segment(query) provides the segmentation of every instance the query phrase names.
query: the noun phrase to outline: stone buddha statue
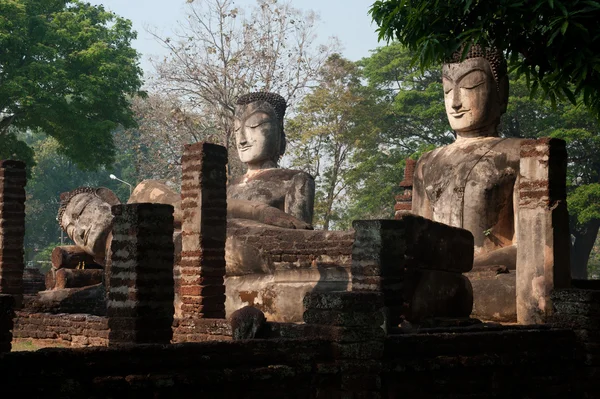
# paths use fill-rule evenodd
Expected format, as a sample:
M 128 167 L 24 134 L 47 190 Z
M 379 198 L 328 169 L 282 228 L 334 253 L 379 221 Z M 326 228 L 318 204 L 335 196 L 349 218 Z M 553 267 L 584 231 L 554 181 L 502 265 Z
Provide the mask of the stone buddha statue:
M 247 173 L 228 184 L 228 217 L 257 220 L 263 223 L 294 228 L 309 228 L 312 222 L 315 190 L 314 179 L 307 173 L 296 170 L 278 168 L 278 161 L 285 151 L 286 141 L 283 125 L 283 119 L 287 104 L 281 96 L 274 93 L 259 92 L 243 95 L 238 98 L 235 110 L 235 138 L 239 157 L 247 166 Z M 292 217 L 284 217 L 281 212 Z
M 516 267 L 516 231 L 518 199 L 517 195 L 521 139 L 499 137 L 497 129 L 501 116 L 506 110 L 508 95 L 508 82 L 506 62 L 501 51 L 472 46 L 464 60 L 460 62 L 461 52 L 457 52 L 449 63 L 443 64 L 443 85 L 446 112 L 451 126 L 456 134 L 456 142 L 427 153 L 420 158 L 415 168 L 412 207 L 412 212 L 432 220 L 468 230 L 473 234 L 475 246 L 475 267 L 488 265 L 501 266 L 513 271 Z
M 69 192 L 63 193 L 57 219 L 61 227 L 74 242 L 78 246 L 87 253 L 93 256 L 95 261 L 100 264 L 104 264 L 104 258 L 112 226 L 113 217 L 111 211 L 111 206 L 120 203 L 119 199 L 111 190 L 104 188 L 81 187 Z

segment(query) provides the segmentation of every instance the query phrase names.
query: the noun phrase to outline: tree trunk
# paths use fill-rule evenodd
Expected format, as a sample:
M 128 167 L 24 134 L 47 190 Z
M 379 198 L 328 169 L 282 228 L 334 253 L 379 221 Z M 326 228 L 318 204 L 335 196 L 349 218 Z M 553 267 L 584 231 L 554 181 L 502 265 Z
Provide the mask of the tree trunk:
M 587 279 L 587 266 L 590 254 L 595 242 L 600 226 L 600 220 L 595 220 L 588 222 L 580 231 L 576 231 L 572 234 L 575 236 L 575 241 L 571 249 L 571 264 L 572 278 L 577 279 Z

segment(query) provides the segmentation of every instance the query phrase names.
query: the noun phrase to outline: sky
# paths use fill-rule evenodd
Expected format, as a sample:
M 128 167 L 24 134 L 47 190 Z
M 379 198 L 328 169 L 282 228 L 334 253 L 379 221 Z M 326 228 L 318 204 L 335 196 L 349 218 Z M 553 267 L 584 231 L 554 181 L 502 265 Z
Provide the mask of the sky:
M 320 16 L 320 22 L 316 32 L 319 38 L 319 42 L 325 42 L 330 36 L 336 36 L 340 41 L 343 47 L 342 52 L 345 57 L 355 61 L 369 55 L 369 51 L 384 44 L 378 44 L 375 24 L 372 23 L 367 11 L 375 0 L 291 0 L 292 5 L 296 8 L 316 11 Z M 186 0 L 86 0 L 95 5 L 101 4 L 118 15 L 132 21 L 133 27 L 138 33 L 138 39 L 132 44 L 142 55 L 141 64 L 146 76 L 152 73 L 152 67 L 148 60 L 149 56 L 160 56 L 167 53 L 146 30 L 150 28 L 167 37 L 177 25 L 177 21 L 184 20 Z M 249 8 L 257 2 L 253 0 L 234 0 L 234 4 L 242 8 Z

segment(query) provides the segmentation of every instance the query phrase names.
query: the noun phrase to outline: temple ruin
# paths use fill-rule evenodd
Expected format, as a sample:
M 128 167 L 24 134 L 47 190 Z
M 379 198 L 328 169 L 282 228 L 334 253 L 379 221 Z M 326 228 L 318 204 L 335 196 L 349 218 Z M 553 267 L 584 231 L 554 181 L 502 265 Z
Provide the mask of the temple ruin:
M 408 165 L 395 220 L 356 220 L 351 231 L 327 232 L 308 229 L 305 205 L 288 193 L 305 193 L 311 182 L 306 176 L 259 168 L 248 179 L 260 180 L 261 172 L 286 182 L 270 191 L 271 206 L 254 197 L 228 199 L 225 167 L 227 160 L 225 148 L 202 142 L 186 146 L 182 157 L 183 181 L 180 198 L 151 183 L 146 197 L 161 201 L 118 204 L 106 189 L 81 188 L 65 196 L 59 219 L 74 237 L 82 238 L 75 248 L 59 247 L 52 256 L 53 268 L 47 276 L 46 290 L 23 298 L 24 164 L 0 160 L 0 362 L 5 390 L 31 396 L 105 397 L 110 396 L 183 396 L 191 392 L 219 397 L 362 398 L 550 397 L 591 398 L 600 388 L 600 287 L 594 282 L 570 281 L 563 229 L 566 215 L 564 184 L 566 155 L 562 141 L 542 139 L 517 141 L 506 150 L 519 156 L 498 184 L 482 189 L 501 191 L 495 198 L 516 198 L 519 208 L 511 207 L 512 228 L 496 216 L 487 214 L 489 234 L 463 227 L 476 224 L 477 207 L 437 209 L 443 216 L 416 210 L 416 198 L 422 203 L 450 195 L 465 196 L 468 179 L 460 190 L 430 190 L 424 161 Z M 84 349 L 56 348 L 27 353 L 10 353 L 11 341 L 26 339 L 53 341 Z M 504 325 L 482 316 L 496 305 L 513 324 Z M 265 118 L 279 117 L 267 104 L 252 106 Z M 497 157 L 488 146 L 471 152 L 480 156 L 471 171 L 487 156 Z M 281 154 L 259 151 L 261 165 Z M 256 123 L 279 135 L 269 118 Z M 249 325 L 252 333 L 236 334 L 240 325 Z M 282 200 L 289 205 L 282 210 L 272 205 Z M 514 267 L 494 261 L 514 259 Z M 513 240 L 518 241 L 518 252 L 512 252 Z M 494 89 L 491 74 L 485 84 Z M 232 322 L 226 318 L 241 308 Z M 478 146 L 483 140 L 459 145 Z M 457 227 L 454 220 L 470 221 Z M 448 216 L 449 224 L 436 220 Z M 248 304 L 256 309 L 243 312 Z

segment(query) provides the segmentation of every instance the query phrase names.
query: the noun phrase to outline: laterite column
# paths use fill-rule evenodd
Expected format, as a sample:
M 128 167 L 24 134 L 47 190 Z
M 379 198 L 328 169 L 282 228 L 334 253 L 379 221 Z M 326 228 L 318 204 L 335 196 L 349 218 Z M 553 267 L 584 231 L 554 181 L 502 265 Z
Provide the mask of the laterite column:
M 181 260 L 175 271 L 175 318 L 225 318 L 225 288 L 224 284 L 225 268 L 225 249 L 227 217 L 226 186 L 226 176 L 227 152 L 224 146 L 206 143 L 196 143 L 185 146 L 182 161 L 182 187 L 181 191 L 183 215 L 182 230 L 182 253 Z
M 566 199 L 566 182 L 567 154 L 564 140 L 546 138 L 537 140 L 524 140 L 521 145 L 520 162 L 518 219 L 516 229 L 518 246 L 516 278 L 517 306 L 517 319 L 520 324 L 533 324 L 544 323 L 553 312 L 551 292 L 556 289 L 568 288 L 570 284 L 570 243 L 569 222 Z
M 23 292 L 24 250 L 23 250 L 25 227 L 25 191 L 26 179 L 25 164 L 19 161 L 7 160 L 0 160 L 0 294 L 9 294 L 14 296 L 17 309 L 22 305 Z
M 109 329 L 109 345 L 148 343 L 169 344 L 172 337 L 174 287 L 173 280 L 174 247 L 173 240 L 173 209 L 172 205 L 140 203 L 138 204 L 116 205 L 111 208 L 114 218 L 111 252 L 112 265 L 109 273 L 110 287 L 108 292 L 107 311 Z

